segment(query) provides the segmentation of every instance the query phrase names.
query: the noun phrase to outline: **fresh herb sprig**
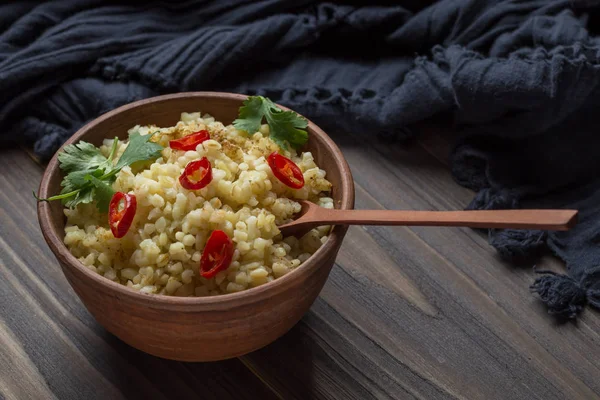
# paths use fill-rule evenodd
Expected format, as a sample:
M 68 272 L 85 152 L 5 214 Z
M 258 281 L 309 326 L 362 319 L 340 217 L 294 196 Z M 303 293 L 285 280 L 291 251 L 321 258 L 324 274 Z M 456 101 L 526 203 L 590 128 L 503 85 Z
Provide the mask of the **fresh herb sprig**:
M 41 200 L 34 192 L 34 196 L 40 201 L 46 201 L 61 200 L 66 207 L 73 208 L 79 204 L 89 203 L 95 200 L 97 208 L 102 212 L 107 212 L 111 198 L 115 194 L 111 184 L 116 180 L 116 175 L 123 167 L 131 165 L 135 162 L 153 160 L 159 157 L 163 148 L 160 144 L 149 141 L 154 134 L 142 135 L 136 131 L 129 135 L 129 143 L 115 164 L 113 160 L 118 146 L 118 138 L 114 139 L 112 147 L 108 157 L 105 157 L 97 147 L 85 141 L 66 146 L 58 156 L 60 168 L 67 174 L 61 183 L 62 189 L 60 194 Z
M 66 146 L 58 156 L 60 167 L 66 175 L 61 183 L 62 189 L 59 195 L 41 199 L 33 192 L 38 201 L 48 201 L 61 200 L 66 207 L 73 208 L 79 204 L 90 203 L 94 200 L 100 212 L 107 212 L 111 198 L 114 194 L 112 187 L 118 173 L 123 167 L 131 165 L 136 162 L 153 160 L 159 157 L 163 148 L 160 144 L 149 141 L 154 134 L 142 135 L 136 131 L 130 134 L 128 145 L 123 153 L 115 163 L 113 162 L 118 144 L 118 138 L 115 138 L 109 156 L 105 157 L 97 147 L 85 141 Z M 307 142 L 308 136 L 306 129 L 309 121 L 292 111 L 284 111 L 269 99 L 262 96 L 250 96 L 240 108 L 238 117 L 232 124 L 238 129 L 253 133 L 258 132 L 264 119 L 268 123 L 271 139 L 284 149 L 299 148 Z
M 296 113 L 292 111 L 284 111 L 269 99 L 261 96 L 250 96 L 239 110 L 239 118 L 232 122 L 235 128 L 246 131 L 253 134 L 259 130 L 264 118 L 269 126 L 270 134 L 271 139 L 284 149 L 289 149 L 289 146 L 297 149 L 306 143 L 308 139 L 308 134 L 306 130 L 308 124 L 307 120 Z

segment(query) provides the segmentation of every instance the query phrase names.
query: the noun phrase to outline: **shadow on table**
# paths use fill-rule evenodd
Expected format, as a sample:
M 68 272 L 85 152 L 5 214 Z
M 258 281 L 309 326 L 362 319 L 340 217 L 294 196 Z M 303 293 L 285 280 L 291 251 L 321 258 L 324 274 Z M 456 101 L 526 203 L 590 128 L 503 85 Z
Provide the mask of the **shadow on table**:
M 315 365 L 321 365 L 316 359 L 321 350 L 307 321 L 311 316 L 310 312 L 287 333 L 271 344 L 250 354 L 244 356 L 239 359 L 260 377 L 263 381 L 283 398 L 311 399 L 319 397 L 316 392 L 317 386 L 315 380 Z
M 164 359 L 147 354 L 128 345 L 106 331 L 102 330 L 103 340 L 116 351 L 111 353 L 108 361 L 110 372 L 103 375 L 127 398 L 160 399 L 169 399 L 173 398 L 182 399 L 192 398 L 213 399 L 273 399 L 277 398 L 273 392 L 249 369 L 238 359 L 201 363 L 188 363 Z
M 128 345 L 102 328 L 100 334 L 102 339 L 116 351 L 106 355 L 109 371 L 103 374 L 126 398 L 184 398 L 246 399 L 294 398 L 305 399 L 316 398 L 314 376 L 315 357 L 321 350 L 314 339 L 314 333 L 303 319 L 286 334 L 268 346 L 240 358 L 206 363 L 188 363 L 164 359 L 147 354 Z

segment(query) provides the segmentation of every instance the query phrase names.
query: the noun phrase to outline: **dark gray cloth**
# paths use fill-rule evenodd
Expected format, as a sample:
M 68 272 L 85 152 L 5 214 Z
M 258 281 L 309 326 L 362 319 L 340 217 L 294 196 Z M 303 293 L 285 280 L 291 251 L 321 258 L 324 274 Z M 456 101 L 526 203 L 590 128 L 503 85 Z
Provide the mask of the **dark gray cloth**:
M 0 108 L 1 140 L 31 143 L 36 153 L 46 159 L 80 126 L 103 112 L 135 100 L 163 93 L 198 90 L 221 90 L 265 95 L 302 113 L 329 129 L 358 133 L 378 131 L 387 137 L 410 137 L 409 125 L 443 113 L 452 115 L 461 135 L 450 163 L 457 182 L 478 192 L 470 207 L 486 209 L 512 207 L 573 207 L 581 210 L 581 221 L 574 230 L 563 233 L 508 230 L 490 230 L 490 241 L 504 257 L 517 258 L 534 255 L 548 248 L 567 263 L 568 275 L 543 274 L 531 286 L 553 314 L 573 319 L 586 303 L 600 308 L 600 178 L 600 137 L 597 120 L 600 108 L 600 44 L 596 1 L 570 3 L 565 0 L 475 1 L 443 0 L 425 8 L 424 2 L 356 1 L 324 3 L 306 0 L 153 2 L 140 6 L 89 0 L 81 1 L 17 2 L 0 6 Z

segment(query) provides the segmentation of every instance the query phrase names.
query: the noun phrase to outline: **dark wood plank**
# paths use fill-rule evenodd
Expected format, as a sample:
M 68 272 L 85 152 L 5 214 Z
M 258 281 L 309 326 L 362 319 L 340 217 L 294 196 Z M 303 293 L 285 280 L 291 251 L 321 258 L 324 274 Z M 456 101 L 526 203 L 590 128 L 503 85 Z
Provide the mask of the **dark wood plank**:
M 214 363 L 183 363 L 160 359 L 142 353 L 126 345 L 105 331 L 87 312 L 64 278 L 56 261 L 42 238 L 35 213 L 35 202 L 30 191 L 37 188 L 42 171 L 21 149 L 2 153 L 3 162 L 0 167 L 0 295 L 2 306 L 0 310 L 0 395 L 10 399 L 34 398 L 85 399 L 153 398 L 197 398 L 230 399 L 279 398 L 237 359 Z
M 586 311 L 577 324 L 557 325 L 527 289 L 535 274 L 529 269 L 512 267 L 501 261 L 480 232 L 457 228 L 419 228 L 351 227 L 332 273 L 319 299 L 295 331 L 259 352 L 243 357 L 246 363 L 281 393 L 291 398 L 411 398 L 434 399 L 460 398 L 473 399 L 599 399 L 600 390 L 599 379 L 598 313 Z M 471 200 L 473 192 L 456 186 L 442 160 L 450 145 L 439 142 L 435 157 L 421 145 L 404 146 L 378 144 L 358 138 L 336 137 L 351 165 L 357 185 L 357 208 L 420 209 L 461 209 Z M 560 263 L 548 257 L 544 263 L 560 270 Z M 291 358 L 297 361 L 292 365 L 284 365 L 282 361 Z M 312 339 L 304 339 L 296 331 L 301 330 Z M 285 379 L 289 375 L 296 376 L 295 380 Z
M 0 253 L 0 300 L 8 305 L 0 311 L 0 392 L 9 398 L 22 391 L 34 397 L 76 398 L 82 396 L 119 398 L 133 395 L 187 398 L 203 393 L 212 398 L 368 399 L 372 398 L 431 399 L 600 399 L 599 334 L 600 318 L 597 312 L 585 312 L 576 324 L 557 325 L 527 289 L 535 275 L 530 268 L 514 268 L 501 261 L 480 232 L 457 228 L 351 227 L 331 276 L 310 312 L 290 332 L 270 346 L 236 360 L 205 365 L 170 362 L 142 354 L 107 334 L 87 313 L 58 270 L 58 266 L 41 238 L 30 193 L 39 181 L 40 169 L 21 152 L 4 153 L 0 174 Z M 460 209 L 469 202 L 474 193 L 455 184 L 444 163 L 451 143 L 433 130 L 419 142 L 407 147 L 385 144 L 346 135 L 335 136 L 351 166 L 357 185 L 357 208 L 420 209 Z M 550 256 L 543 260 L 544 265 L 559 270 L 564 267 Z

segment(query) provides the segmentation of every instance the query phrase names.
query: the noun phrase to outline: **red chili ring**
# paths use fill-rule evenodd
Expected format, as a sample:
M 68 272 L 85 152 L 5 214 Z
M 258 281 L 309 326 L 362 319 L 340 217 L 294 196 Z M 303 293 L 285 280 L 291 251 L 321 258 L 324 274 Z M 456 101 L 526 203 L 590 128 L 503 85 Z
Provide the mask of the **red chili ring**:
M 109 222 L 110 228 L 115 238 L 122 238 L 128 231 L 131 225 L 137 209 L 137 201 L 135 195 L 121 192 L 116 192 L 113 196 L 109 205 Z M 123 207 L 120 209 L 121 202 L 123 202 Z
M 303 174 L 299 167 L 290 159 L 281 155 L 276 152 L 273 152 L 268 156 L 267 161 L 275 177 L 290 188 L 299 189 L 305 185 Z
M 209 184 L 212 180 L 212 168 L 209 160 L 205 156 L 202 159 L 189 162 L 185 168 L 179 179 L 181 186 L 189 190 L 198 190 L 203 188 Z
M 200 273 L 203 278 L 212 278 L 219 272 L 228 268 L 232 259 L 234 250 L 232 240 L 228 237 L 226 233 L 221 230 L 214 230 L 208 239 L 202 254 L 200 265 Z
M 199 144 L 211 138 L 207 130 L 202 130 L 178 139 L 170 140 L 169 145 L 172 149 L 188 151 L 189 150 L 195 150 L 198 144 Z

